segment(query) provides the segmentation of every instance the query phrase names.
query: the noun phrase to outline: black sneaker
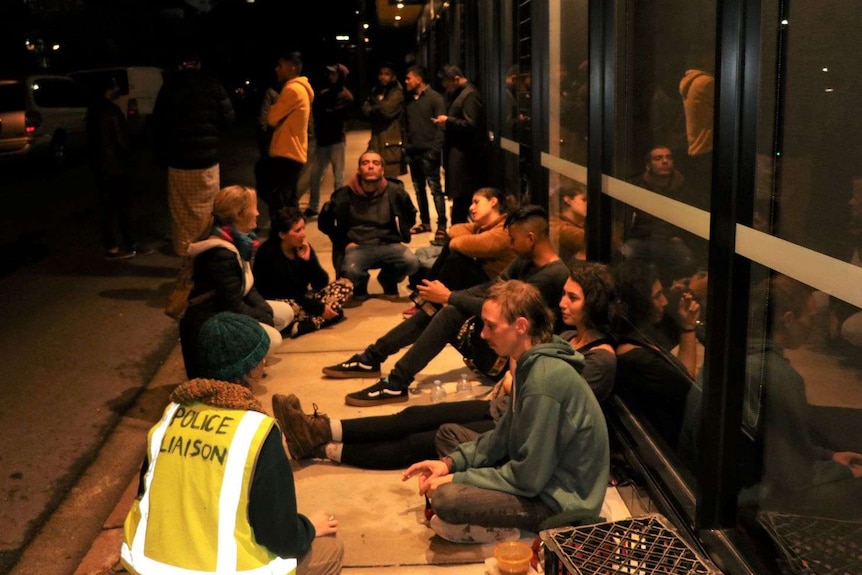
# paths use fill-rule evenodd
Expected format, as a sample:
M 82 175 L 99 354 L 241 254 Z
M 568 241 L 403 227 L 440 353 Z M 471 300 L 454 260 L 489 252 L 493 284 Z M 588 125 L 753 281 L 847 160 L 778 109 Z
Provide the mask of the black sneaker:
M 310 208 L 306 208 L 303 212 L 303 218 L 308 219 L 316 217 L 319 215 L 319 211 L 315 209 L 308 207 Z
M 363 407 L 402 402 L 407 402 L 409 398 L 407 389 L 393 389 L 389 387 L 389 381 L 388 377 L 381 377 L 377 383 L 367 388 L 360 391 L 345 395 L 345 403 L 350 406 Z
M 324 375 L 334 378 L 376 378 L 381 376 L 380 364 L 367 364 L 362 362 L 359 354 L 355 354 L 348 360 L 342 363 L 332 366 L 324 367 L 322 371 Z

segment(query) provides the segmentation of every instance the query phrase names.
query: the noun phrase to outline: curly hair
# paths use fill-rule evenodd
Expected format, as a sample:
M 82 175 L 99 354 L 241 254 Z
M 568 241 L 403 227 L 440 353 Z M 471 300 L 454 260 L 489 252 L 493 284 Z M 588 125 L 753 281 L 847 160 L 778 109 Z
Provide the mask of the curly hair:
M 634 326 L 642 327 L 650 324 L 653 312 L 652 289 L 656 281 L 660 281 L 658 270 L 654 265 L 632 260 L 628 260 L 617 265 L 615 271 L 615 279 L 620 305 L 620 314 Z
M 570 279 L 580 285 L 584 295 L 584 320 L 586 327 L 593 329 L 605 334 L 609 333 L 613 324 L 615 314 L 616 290 L 614 278 L 611 269 L 606 264 L 580 260 L 573 260 L 569 263 Z

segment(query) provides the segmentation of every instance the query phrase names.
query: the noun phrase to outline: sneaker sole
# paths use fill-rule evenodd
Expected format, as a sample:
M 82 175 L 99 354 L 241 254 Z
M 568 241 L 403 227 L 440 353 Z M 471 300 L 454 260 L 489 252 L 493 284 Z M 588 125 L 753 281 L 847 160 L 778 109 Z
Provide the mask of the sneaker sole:
M 326 376 L 337 379 L 352 379 L 357 378 L 361 379 L 368 378 L 377 378 L 381 377 L 381 370 L 364 372 L 350 372 L 338 371 L 327 368 L 323 368 L 322 373 Z
M 365 407 L 379 405 L 384 405 L 394 403 L 408 402 L 410 398 L 406 394 L 402 396 L 398 396 L 388 397 L 384 399 L 377 399 L 369 400 L 353 398 L 349 396 L 345 396 L 345 404 L 349 406 L 360 407 Z

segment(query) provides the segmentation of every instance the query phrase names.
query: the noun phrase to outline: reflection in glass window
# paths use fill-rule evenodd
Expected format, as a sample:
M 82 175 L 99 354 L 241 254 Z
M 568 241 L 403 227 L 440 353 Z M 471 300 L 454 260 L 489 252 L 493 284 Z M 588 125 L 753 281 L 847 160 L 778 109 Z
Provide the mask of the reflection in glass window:
M 565 161 L 552 168 L 548 176 L 549 190 L 549 210 L 552 242 L 565 262 L 573 258 L 586 259 L 585 224 L 587 206 L 586 185 L 588 102 L 587 63 L 588 59 L 588 2 L 584 0 L 550 0 L 549 5 L 549 36 L 548 117 L 549 135 L 547 150 L 549 155 Z
M 862 523 L 862 361 L 862 313 L 859 300 L 845 284 L 862 262 L 862 172 L 859 168 L 859 97 L 857 69 L 862 55 L 850 45 L 850 37 L 859 34 L 859 3 L 837 0 L 818 6 L 774 0 L 763 4 L 761 81 L 758 110 L 756 193 L 751 220 L 752 229 L 787 240 L 783 274 L 765 265 L 752 264 L 745 390 L 739 461 L 739 518 L 749 529 L 754 521 L 780 546 L 788 546 L 787 518 L 793 518 L 793 530 L 808 550 L 806 560 L 814 565 L 825 557 L 819 533 L 850 533 L 850 539 L 837 538 L 829 551 L 831 564 L 843 565 L 859 559 L 851 549 L 862 544 L 859 527 Z M 795 243 L 845 263 L 841 265 L 810 251 L 795 248 Z M 819 290 L 796 279 L 802 277 L 817 283 Z M 822 260 L 822 269 L 810 269 Z
M 656 266 L 637 260 L 619 262 L 615 267 L 616 281 L 620 305 L 615 335 L 617 339 L 617 370 L 616 391 L 632 411 L 644 419 L 662 440 L 669 453 L 675 453 L 680 445 L 687 403 L 695 378 L 699 374 L 700 351 L 696 333 L 701 310 L 690 290 L 678 285 L 664 286 Z
M 573 179 L 562 176 L 555 176 L 560 185 L 549 194 L 550 215 L 550 231 L 552 244 L 557 247 L 557 253 L 567 263 L 573 259 L 586 259 L 585 227 L 587 208 L 586 185 Z
M 583 166 L 587 164 L 588 84 L 588 2 L 584 0 L 551 0 L 549 4 L 550 22 L 549 33 L 551 37 L 550 47 L 548 89 L 549 134 L 548 153 Z
M 706 332 L 708 244 L 706 238 L 690 231 L 691 207 L 705 210 L 709 207 L 714 113 L 715 0 L 633 1 L 624 2 L 625 26 L 618 28 L 616 61 L 617 79 L 615 159 L 607 186 L 615 200 L 612 206 L 612 245 L 618 268 L 622 314 L 618 332 L 618 394 L 640 421 L 655 430 L 668 457 L 679 457 L 696 470 L 697 449 L 691 445 L 690 431 L 686 426 L 689 401 L 702 387 Z

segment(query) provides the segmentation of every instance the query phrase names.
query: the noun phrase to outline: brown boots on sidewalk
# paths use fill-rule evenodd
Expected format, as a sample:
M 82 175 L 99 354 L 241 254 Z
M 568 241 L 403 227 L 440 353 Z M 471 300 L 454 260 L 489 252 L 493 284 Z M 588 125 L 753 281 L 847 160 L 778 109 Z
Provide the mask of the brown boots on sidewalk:
M 273 413 L 286 439 L 291 456 L 295 459 L 302 459 L 310 457 L 325 458 L 324 448 L 326 444 L 332 441 L 332 435 L 329 416 L 318 413 L 317 405 L 313 404 L 314 411 L 313 415 L 306 415 L 303 411 L 299 399 L 293 394 L 287 395 L 275 394 L 272 399 L 272 407 Z

